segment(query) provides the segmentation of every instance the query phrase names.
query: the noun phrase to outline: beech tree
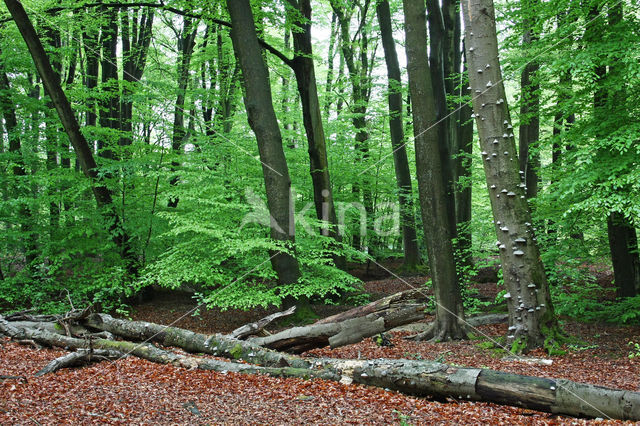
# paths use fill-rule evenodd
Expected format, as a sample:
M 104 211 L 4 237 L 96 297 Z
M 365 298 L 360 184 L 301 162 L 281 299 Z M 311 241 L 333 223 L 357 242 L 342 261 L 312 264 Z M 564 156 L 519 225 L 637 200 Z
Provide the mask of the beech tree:
M 533 60 L 525 64 L 521 74 L 520 114 L 519 137 L 519 164 L 520 170 L 524 171 L 525 190 L 527 198 L 537 196 L 539 178 L 538 171 L 540 167 L 540 154 L 530 151 L 530 147 L 536 148 L 540 133 L 540 86 L 537 81 L 539 65 L 537 61 Z M 538 30 L 535 16 L 539 3 L 535 0 L 529 0 L 521 3 L 524 11 L 523 27 L 524 31 L 522 42 L 525 48 L 538 38 L 536 34 Z
M 415 141 L 417 175 L 424 233 L 427 241 L 429 263 L 435 296 L 436 308 L 436 320 L 432 328 L 419 337 L 439 340 L 466 338 L 460 291 L 456 274 L 450 219 L 446 193 L 446 178 L 443 174 L 439 146 L 442 142 L 439 137 L 439 127 L 435 125 L 436 121 L 435 99 L 428 62 L 426 40 L 426 11 L 424 3 L 419 0 L 404 0 L 405 37 L 408 75 L 411 94 L 413 122 Z
M 473 109 L 479 136 L 486 179 L 493 215 L 505 286 L 507 290 L 505 297 L 509 311 L 509 328 L 507 339 L 513 350 L 518 352 L 550 344 L 560 336 L 556 318 L 551 302 L 550 291 L 544 267 L 542 263 L 529 208 L 519 171 L 512 126 L 500 67 L 493 0 L 462 0 L 465 29 L 465 45 L 470 85 L 473 96 Z
M 279 304 L 288 297 L 320 302 L 360 290 L 361 282 L 386 269 L 399 274 L 428 253 L 431 270 L 414 268 L 424 281 L 432 279 L 440 308 L 437 325 L 422 337 L 463 338 L 462 310 L 482 309 L 472 285 L 475 267 L 495 262 L 500 252 L 508 288 L 505 292 L 514 317 L 509 334 L 518 350 L 531 333 L 533 345 L 541 340 L 537 332 L 554 337 L 550 297 L 558 314 L 630 322 L 639 318 L 637 234 L 640 193 L 636 148 L 640 111 L 635 100 L 640 65 L 634 60 L 640 24 L 628 14 L 630 1 L 564 5 L 533 0 L 498 16 L 497 28 L 505 28 L 499 45 L 509 87 L 522 98 L 518 120 L 502 110 L 507 97 L 497 93 L 497 62 L 486 60 L 462 70 L 460 2 L 452 0 L 410 3 L 404 18 L 399 2 L 361 0 L 246 2 L 256 15 L 254 23 L 241 12 L 235 51 L 229 30 L 236 26 L 224 5 L 188 0 L 169 2 L 60 2 L 24 2 L 37 32 L 26 45 L 6 11 L 0 22 L 0 171 L 0 224 L 1 302 L 25 308 L 54 300 L 58 310 L 67 302 L 59 290 L 66 287 L 75 303 L 89 299 L 113 309 L 146 286 L 195 291 L 199 300 L 213 306 L 246 309 Z M 582 283 L 593 274 L 585 265 L 599 263 L 609 252 L 618 299 L 603 298 L 607 288 Z M 396 58 L 394 39 L 401 19 L 408 19 L 409 70 Z M 55 76 L 30 59 L 35 38 L 39 39 Z M 472 153 L 473 123 L 469 97 L 477 98 L 473 116 L 481 126 L 482 148 Z M 538 193 L 527 210 L 527 173 L 538 169 Z M 478 61 L 479 39 L 466 35 L 467 63 Z M 363 240 L 354 223 L 340 223 L 366 213 L 368 238 Z M 478 161 L 488 168 L 491 198 L 481 198 L 485 179 Z M 533 141 L 542 160 L 540 167 L 525 151 Z M 306 220 L 324 233 L 294 232 Z M 424 32 L 413 20 L 424 9 L 428 11 Z M 492 206 L 496 215 L 499 245 L 493 243 Z M 410 175 L 415 166 L 418 183 L 414 194 Z M 542 258 L 550 288 L 546 286 L 538 256 Z M 548 229 L 536 241 L 533 227 Z M 418 137 L 415 146 L 406 142 L 408 133 Z M 420 207 L 420 216 L 413 216 L 411 202 Z M 255 36 L 245 32 L 245 24 L 254 26 Z M 526 140 L 537 119 L 540 127 Z M 401 84 L 408 70 L 411 85 Z M 68 105 L 60 109 L 63 94 Z
M 398 198 L 401 220 L 404 258 L 404 264 L 407 269 L 412 269 L 421 262 L 417 240 L 411 178 L 408 160 L 405 146 L 406 142 L 404 132 L 402 98 L 401 74 L 392 29 L 390 8 L 387 0 L 379 1 L 376 8 L 387 69 L 388 81 L 389 126 L 396 179 L 398 190 Z
M 267 69 L 258 40 L 249 0 L 228 0 L 227 5 L 233 26 L 231 32 L 234 49 L 238 58 L 243 77 L 245 92 L 245 102 L 249 123 L 255 134 L 258 142 L 271 221 L 271 235 L 274 240 L 286 243 L 285 248 L 291 251 L 274 250 L 271 257 L 271 262 L 281 284 L 290 284 L 296 282 L 300 276 L 299 264 L 292 253 L 295 240 L 295 226 L 290 215 L 291 183 L 282 144 L 282 138 L 273 106 Z
M 372 0 L 351 0 L 344 4 L 335 0 L 331 0 L 331 5 L 340 26 L 340 46 L 348 74 L 348 79 L 351 85 L 351 103 L 350 108 L 352 116 L 352 122 L 356 132 L 354 148 L 358 155 L 357 162 L 365 162 L 369 157 L 369 132 L 367 126 L 367 109 L 371 93 L 370 78 L 370 72 L 372 68 L 372 61 L 369 57 L 369 37 L 366 23 Z M 353 182 L 352 189 L 355 194 L 360 194 L 366 211 L 369 216 L 373 216 L 373 202 L 370 185 Z M 358 30 L 352 39 L 350 28 L 352 18 L 355 13 L 358 19 Z M 353 235 L 353 244 L 356 249 L 361 249 L 363 235 Z M 365 180 L 358 175 L 358 180 Z
M 328 163 L 326 143 L 322 119 L 322 113 L 318 93 L 313 60 L 311 33 L 311 5 L 310 0 L 288 0 L 289 4 L 298 12 L 299 16 L 294 22 L 296 26 L 292 33 L 293 37 L 294 57 L 290 64 L 295 74 L 299 96 L 302 104 L 303 120 L 307 139 L 314 201 L 317 218 L 325 222 L 320 232 L 340 242 L 342 238 L 339 233 Z M 335 264 L 344 269 L 346 265 L 344 257 L 340 256 L 334 256 Z

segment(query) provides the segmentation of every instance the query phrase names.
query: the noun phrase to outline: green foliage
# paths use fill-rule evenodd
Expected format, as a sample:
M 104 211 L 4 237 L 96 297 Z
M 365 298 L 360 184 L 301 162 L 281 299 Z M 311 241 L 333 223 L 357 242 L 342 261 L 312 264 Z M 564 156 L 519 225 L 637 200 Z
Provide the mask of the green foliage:
M 394 409 L 394 413 L 398 416 L 399 425 L 402 426 L 410 426 L 412 425 L 411 420 L 411 416 L 409 415 L 404 414 L 400 411 Z
M 125 312 L 127 302 L 145 286 L 194 290 L 202 303 L 224 309 L 280 305 L 285 298 L 351 304 L 367 303 L 361 282 L 332 263 L 338 255 L 353 263 L 401 257 L 402 243 L 393 220 L 383 220 L 398 197 L 389 136 L 386 80 L 379 71 L 381 56 L 372 56 L 374 69 L 366 88 L 371 94 L 366 113 L 368 137 L 366 155 L 355 147 L 354 114 L 347 73 L 338 77 L 338 54 L 334 63 L 332 90 L 326 90 L 328 40 L 313 40 L 320 104 L 330 106 L 323 116 L 334 199 L 345 220 L 341 244 L 319 234 L 314 211 L 307 142 L 293 74 L 275 55 L 267 54 L 274 104 L 281 127 L 297 213 L 307 208 L 297 219 L 295 247 L 271 240 L 267 225 L 244 220 L 256 213 L 251 196 L 266 206 L 263 173 L 255 138 L 247 122 L 231 41 L 224 27 L 204 33 L 205 19 L 199 25 L 183 113 L 186 135 L 178 150 L 173 148 L 175 102 L 180 89 L 176 80 L 176 35 L 182 18 L 158 9 L 147 63 L 141 82 L 115 80 L 86 87 L 87 32 L 98 32 L 107 23 L 105 14 L 63 11 L 76 3 L 64 0 L 55 3 L 62 11 L 53 15 L 44 12 L 53 2 L 25 2 L 43 18 L 35 23 L 40 34 L 50 27 L 60 31 L 61 46 L 53 46 L 49 35 L 42 40 L 51 58 L 60 63 L 66 93 L 91 145 L 103 144 L 113 152 L 113 158 L 96 155 L 100 182 L 110 189 L 140 269 L 137 276 L 131 278 L 103 211 L 97 210 L 89 182 L 74 166 L 76 158 L 38 80 L 30 57 L 14 24 L 0 27 L 0 62 L 7 73 L 11 86 L 0 90 L 11 102 L 0 105 L 1 113 L 15 112 L 21 149 L 10 151 L 7 129 L 0 130 L 0 267 L 5 278 L 0 281 L 0 307 L 10 309 L 35 307 L 44 312 L 64 312 L 70 305 L 97 304 L 101 309 Z M 540 193 L 532 201 L 533 219 L 557 314 L 583 320 L 635 324 L 640 321 L 640 296 L 615 301 L 610 289 L 597 285 L 587 265 L 608 264 L 607 215 L 619 211 L 633 227 L 640 223 L 639 108 L 640 77 L 640 20 L 630 12 L 617 25 L 607 22 L 612 5 L 603 5 L 596 20 L 590 17 L 592 4 L 563 1 L 497 5 L 501 28 L 501 54 L 509 103 L 517 110 L 521 101 L 517 85 L 523 65 L 535 58 L 539 63 L 541 136 L 532 152 L 542 156 Z M 458 268 L 467 316 L 486 309 L 489 304 L 478 300 L 468 286 L 480 266 L 498 263 L 494 228 L 480 153 L 476 151 L 464 157 L 472 177 L 459 179 L 458 188 L 472 188 L 472 220 L 459 228 L 471 232 L 473 244 L 468 255 L 476 264 Z M 262 38 L 291 58 L 291 48 L 283 45 L 283 29 L 291 30 L 292 7 L 262 2 L 253 8 Z M 88 114 L 103 114 L 111 92 L 133 103 L 132 132 L 86 124 Z M 298 282 L 280 286 L 268 259 L 275 250 L 287 251 L 299 260 L 302 276 Z M 360 212 L 353 203 L 364 203 L 365 195 L 353 188 L 366 189 L 370 195 L 365 254 L 350 245 L 360 233 Z M 330 6 L 314 3 L 313 27 L 329 27 Z M 375 20 L 366 18 L 360 31 L 369 34 L 369 55 L 377 42 Z M 532 21 L 537 37 L 525 46 L 522 42 L 524 20 Z M 207 16 L 228 20 L 224 7 L 204 7 Z M 601 111 L 594 108 L 594 94 L 601 92 L 609 94 Z M 400 2 L 391 2 L 395 26 L 402 22 Z M 408 137 L 406 147 L 411 169 L 415 168 L 413 145 Z M 67 80 L 73 60 L 80 66 L 74 81 Z M 189 0 L 174 1 L 177 8 L 194 8 Z M 562 131 L 552 131 L 556 116 L 563 120 Z M 212 108 L 212 122 L 204 122 L 205 108 Z M 384 235 L 374 235 L 373 224 L 378 220 Z M 423 245 L 421 219 L 418 213 L 418 241 Z M 496 309 L 504 307 L 503 290 L 498 294 Z M 553 148 L 560 149 L 559 161 L 550 161 Z M 597 76 L 597 66 L 608 67 L 605 77 Z M 515 115 L 514 123 L 525 122 L 531 117 Z M 166 206 L 170 199 L 179 199 L 176 209 Z M 14 173 L 15 167 L 24 165 L 25 176 Z M 222 117 L 226 101 L 230 105 L 227 117 Z M 504 288 L 500 270 L 498 288 Z M 427 274 L 426 264 L 417 270 Z
M 631 341 L 627 343 L 632 349 L 628 356 L 631 359 L 635 358 L 640 357 L 640 343 L 639 343 Z

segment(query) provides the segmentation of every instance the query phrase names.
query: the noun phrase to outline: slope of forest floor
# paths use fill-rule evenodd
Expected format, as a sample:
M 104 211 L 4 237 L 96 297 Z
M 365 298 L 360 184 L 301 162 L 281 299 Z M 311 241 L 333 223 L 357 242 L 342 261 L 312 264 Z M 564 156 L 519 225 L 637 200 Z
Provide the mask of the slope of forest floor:
M 435 423 L 466 424 L 554 424 L 621 423 L 604 420 L 581 420 L 512 407 L 452 400 L 444 401 L 410 397 L 394 392 L 358 385 L 346 385 L 318 380 L 284 379 L 183 369 L 155 364 L 132 357 L 114 362 L 106 362 L 80 369 L 67 369 L 41 377 L 33 377 L 34 373 L 64 352 L 56 349 L 37 350 L 5 340 L 0 340 L 0 376 L 23 376 L 23 378 L 0 379 L 0 424 L 325 424 L 332 423 L 355 424 L 431 424 Z M 310 350 L 305 356 L 327 356 L 337 358 L 398 358 L 435 360 L 463 366 L 482 367 L 521 374 L 559 378 L 640 392 L 640 360 L 628 358 L 630 341 L 640 342 L 640 327 L 625 327 L 563 321 L 563 329 L 575 338 L 576 344 L 565 345 L 566 355 L 549 357 L 541 351 L 527 355 L 552 360 L 551 365 L 522 362 L 499 350 L 488 348 L 488 342 L 506 334 L 506 324 L 482 326 L 475 329 L 476 339 L 460 342 L 434 343 L 403 340 L 410 332 L 388 333 L 393 346 L 380 347 L 371 339 L 342 348 Z M 205 333 L 228 332 L 239 326 L 257 319 L 272 311 L 258 309 L 251 312 L 209 310 L 201 309 L 192 315 L 196 302 L 187 295 L 160 294 L 134 308 L 131 318 L 179 326 Z M 389 278 L 374 275 L 364 286 L 375 297 L 407 289 L 407 285 L 422 285 L 425 277 Z M 478 292 L 488 299 L 498 291 L 494 283 L 477 284 Z M 321 316 L 332 315 L 347 307 L 315 305 Z

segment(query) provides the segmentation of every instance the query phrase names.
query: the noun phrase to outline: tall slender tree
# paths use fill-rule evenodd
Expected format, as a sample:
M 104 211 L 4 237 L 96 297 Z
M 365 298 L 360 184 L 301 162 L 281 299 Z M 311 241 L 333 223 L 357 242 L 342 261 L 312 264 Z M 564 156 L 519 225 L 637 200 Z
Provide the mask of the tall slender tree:
M 367 112 L 370 94 L 370 68 L 371 64 L 368 56 L 369 42 L 366 23 L 371 0 L 350 0 L 346 5 L 336 0 L 331 0 L 331 6 L 337 17 L 340 28 L 340 46 L 351 84 L 351 108 L 352 122 L 356 132 L 354 146 L 360 162 L 366 161 L 369 157 L 369 132 L 367 126 Z M 363 179 L 363 182 L 352 182 L 352 189 L 355 194 L 361 195 L 366 212 L 371 217 L 373 213 L 373 201 L 368 179 Z M 352 15 L 357 10 L 359 14 L 358 30 L 352 41 L 350 28 Z M 357 249 L 361 248 L 363 236 L 356 234 L 353 238 L 353 246 Z M 358 48 L 357 52 L 354 47 Z
M 613 208 L 609 213 L 607 219 L 607 232 L 617 292 L 618 297 L 632 297 L 636 295 L 640 286 L 640 259 L 638 251 L 638 243 L 636 231 L 628 216 L 621 211 Z M 623 77 L 622 64 L 620 60 L 614 62 L 607 68 L 606 62 L 597 48 L 600 57 L 596 59 L 595 73 L 597 77 L 593 100 L 594 110 L 594 118 L 597 123 L 607 123 L 610 117 L 620 117 L 625 115 L 624 106 L 626 100 L 625 85 L 622 81 Z M 587 16 L 588 21 L 584 37 L 587 44 L 592 47 L 599 42 L 602 37 L 608 35 L 615 39 L 615 30 L 625 31 L 621 26 L 623 15 L 621 2 L 610 2 L 608 10 L 608 16 L 604 14 L 603 9 L 607 1 L 592 3 Z M 600 146 L 599 153 L 605 158 L 615 158 L 621 154 L 614 149 L 607 149 Z M 607 136 L 598 130 L 597 137 L 602 138 Z
M 3 64 L 0 60 L 0 109 L 2 110 L 8 141 L 8 152 L 12 154 L 12 174 L 18 179 L 24 179 L 27 175 L 27 171 L 22 152 L 22 148 L 21 131 L 18 124 L 18 119 L 15 112 L 15 103 L 12 98 L 12 88 Z M 36 257 L 37 248 L 35 236 L 33 234 L 33 214 L 28 204 L 23 201 L 19 203 L 18 214 L 20 218 L 20 229 L 24 237 L 25 244 L 24 248 L 24 252 L 27 268 L 30 269 Z M 6 193 L 18 199 L 24 198 L 23 188 L 27 186 L 22 183 L 14 188 L 14 194 Z M 2 137 L 2 143 L 4 143 L 4 137 Z M 2 53 L 0 50 L 0 57 Z
M 402 230 L 404 260 L 404 264 L 407 269 L 412 269 L 421 262 L 417 239 L 410 169 L 405 146 L 406 142 L 404 132 L 402 99 L 401 74 L 393 34 L 390 9 L 388 0 L 378 1 L 376 8 L 387 69 L 388 83 L 389 124 L 397 187 Z
M 313 59 L 311 32 L 311 5 L 310 0 L 288 0 L 289 4 L 296 9 L 298 17 L 294 22 L 297 28 L 293 32 L 294 57 L 291 64 L 295 74 L 299 96 L 302 104 L 303 120 L 307 137 L 315 209 L 318 219 L 323 222 L 322 233 L 340 242 L 341 238 L 339 231 L 333 196 L 322 116 L 321 106 L 319 101 Z M 343 256 L 337 256 L 334 260 L 338 266 L 344 269 L 347 265 Z
M 535 147 L 539 139 L 540 129 L 540 85 L 538 79 L 539 64 L 535 59 L 526 63 L 521 73 L 520 115 L 519 138 L 519 162 L 520 168 L 524 173 L 526 188 L 526 196 L 531 198 L 537 196 L 539 179 L 538 172 L 540 165 L 540 155 L 536 152 L 531 152 L 530 147 Z M 521 3 L 523 18 L 524 33 L 522 39 L 525 55 L 528 55 L 527 50 L 538 39 L 536 18 L 539 6 L 539 0 L 526 0 Z
M 132 141 L 133 121 L 133 99 L 134 89 L 142 77 L 146 65 L 147 55 L 151 40 L 154 16 L 154 11 L 150 8 L 143 8 L 142 11 L 135 9 L 131 10 L 125 9 L 120 12 L 121 25 L 122 59 L 123 76 L 122 93 L 120 108 L 120 127 L 121 133 L 119 144 L 123 146 L 131 145 Z
M 183 149 L 187 132 L 184 123 L 186 95 L 188 85 L 190 80 L 189 75 L 189 70 L 195 45 L 195 40 L 197 32 L 197 23 L 190 17 L 183 17 L 183 27 L 178 36 L 177 45 L 179 55 L 177 59 L 177 90 L 176 99 L 174 107 L 174 115 L 171 147 L 175 155 L 179 157 Z M 176 195 L 171 195 L 168 203 L 168 207 L 173 208 L 177 207 L 179 199 Z M 171 178 L 170 184 L 174 186 L 178 184 L 179 178 L 177 175 Z M 176 159 L 172 163 L 172 169 L 174 173 L 180 164 Z
M 102 54 L 100 63 L 101 73 L 101 94 L 99 104 L 99 123 L 102 128 L 116 130 L 120 130 L 120 90 L 119 86 L 117 52 L 119 27 L 118 16 L 118 10 L 112 7 L 102 7 L 104 23 L 101 28 L 100 42 L 102 46 Z M 116 135 L 110 133 L 108 137 L 104 135 L 98 139 L 98 155 L 111 159 L 117 159 L 114 150 L 114 146 L 117 140 Z

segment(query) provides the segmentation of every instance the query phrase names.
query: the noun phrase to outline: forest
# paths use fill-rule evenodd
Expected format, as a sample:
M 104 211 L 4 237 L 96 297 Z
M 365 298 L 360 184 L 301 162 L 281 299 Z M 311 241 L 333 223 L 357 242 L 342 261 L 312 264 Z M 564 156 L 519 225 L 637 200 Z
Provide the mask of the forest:
M 640 12 L 631 0 L 275 0 L 148 0 L 2 0 L 0 18 L 0 423 L 105 423 L 110 424 L 303 423 L 429 424 L 433 422 L 554 424 L 568 422 L 640 420 L 640 258 L 636 230 L 640 223 L 640 58 Z

